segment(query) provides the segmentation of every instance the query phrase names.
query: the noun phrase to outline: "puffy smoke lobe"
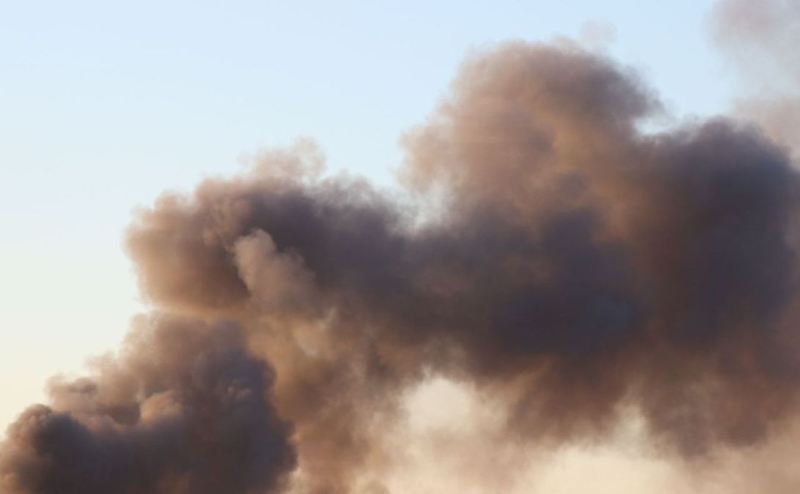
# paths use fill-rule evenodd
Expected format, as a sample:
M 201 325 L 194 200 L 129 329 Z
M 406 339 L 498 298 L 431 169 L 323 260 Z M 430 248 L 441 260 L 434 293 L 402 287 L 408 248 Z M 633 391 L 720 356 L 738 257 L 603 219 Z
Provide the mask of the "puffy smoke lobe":
M 178 493 L 279 493 L 296 460 L 289 442 L 291 427 L 277 417 L 270 403 L 272 370 L 244 351 L 241 330 L 233 323 L 211 325 L 195 320 L 165 315 L 153 315 L 139 319 L 119 357 L 97 361 L 94 376 L 73 381 L 56 380 L 50 385 L 51 406 L 38 405 L 27 409 L 8 430 L 8 437 L 0 453 L 0 488 L 7 494 Z
M 229 427 L 224 398 L 191 380 L 144 387 L 171 391 L 168 398 L 153 398 L 152 408 L 172 410 L 173 395 L 197 395 L 215 405 L 210 415 L 179 414 L 183 421 L 220 434 L 178 434 L 177 449 L 158 450 L 164 459 L 136 490 L 158 492 L 164 482 L 194 491 L 230 482 L 229 492 L 268 492 L 293 464 L 281 418 L 293 424 L 298 466 L 290 488 L 297 492 L 344 493 L 366 486 L 374 492 L 386 491 L 369 473 L 391 459 L 391 445 L 383 442 L 404 391 L 433 374 L 467 382 L 502 405 L 506 439 L 524 443 L 557 444 L 604 437 L 631 409 L 641 416 L 651 437 L 664 453 L 692 460 L 722 448 L 758 444 L 795 416 L 798 409 L 796 221 L 800 184 L 788 154 L 754 129 L 723 118 L 655 135 L 640 133 L 639 124 L 659 111 L 659 102 L 631 71 L 570 44 L 549 45 L 511 43 L 476 55 L 465 63 L 449 94 L 429 120 L 402 137 L 408 155 L 399 176 L 416 205 L 376 189 L 362 180 L 320 175 L 321 154 L 308 142 L 265 154 L 251 172 L 229 179 L 209 179 L 190 194 L 164 194 L 153 207 L 139 212 L 125 240 L 138 269 L 142 292 L 156 308 L 206 319 L 232 318 L 248 329 L 248 350 L 275 367 L 274 408 L 258 400 Z M 92 393 L 54 392 L 54 411 L 38 408 L 19 419 L 4 450 L 4 477 L 18 483 L 20 492 L 48 492 L 34 479 L 76 479 L 113 490 L 129 482 L 150 451 L 141 434 L 154 429 L 143 412 L 151 407 L 148 393 L 134 392 L 115 366 L 103 369 Z M 196 375 L 185 371 L 226 345 L 186 330 L 159 344 L 187 357 L 180 366 L 165 365 L 158 375 Z M 61 423 L 87 447 L 35 447 L 25 423 Z M 270 395 L 263 365 L 237 346 L 234 368 L 260 369 L 253 396 Z M 123 444 L 111 467 L 94 470 L 86 466 Z M 226 447 L 181 449 L 194 441 Z M 136 346 L 134 363 L 150 354 Z M 184 350 L 183 340 L 207 342 Z M 185 464 L 214 466 L 192 471 Z

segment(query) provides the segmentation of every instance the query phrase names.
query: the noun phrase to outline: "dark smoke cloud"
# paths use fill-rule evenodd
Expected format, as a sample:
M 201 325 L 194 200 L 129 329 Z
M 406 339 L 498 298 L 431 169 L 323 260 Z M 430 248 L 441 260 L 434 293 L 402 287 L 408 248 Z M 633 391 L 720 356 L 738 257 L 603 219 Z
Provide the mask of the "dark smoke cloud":
M 289 444 L 290 426 L 278 418 L 270 404 L 272 370 L 243 350 L 241 330 L 233 323 L 209 324 L 181 317 L 154 315 L 139 319 L 119 357 L 98 360 L 93 377 L 72 381 L 56 380 L 50 385 L 51 406 L 38 405 L 27 409 L 8 430 L 8 438 L 0 453 L 0 486 L 6 494 L 200 493 L 279 493 L 295 463 L 294 451 Z
M 386 489 L 368 477 L 370 467 L 391 460 L 391 447 L 381 441 L 393 421 L 402 391 L 435 373 L 467 382 L 505 404 L 508 439 L 548 445 L 604 436 L 631 408 L 641 415 L 653 440 L 667 453 L 693 459 L 723 448 L 761 443 L 796 414 L 798 393 L 796 218 L 800 185 L 786 153 L 755 129 L 720 119 L 654 135 L 639 133 L 638 126 L 661 109 L 658 100 L 631 71 L 570 44 L 538 45 L 511 43 L 476 55 L 465 63 L 447 98 L 428 121 L 402 137 L 408 155 L 400 177 L 415 206 L 359 180 L 319 175 L 320 153 L 308 143 L 266 154 L 251 172 L 231 179 L 208 179 L 189 195 L 170 193 L 137 214 L 125 242 L 137 266 L 142 292 L 156 308 L 207 319 L 232 318 L 248 328 L 248 349 L 275 367 L 274 408 L 262 401 L 232 426 L 234 439 L 210 435 L 241 455 L 204 456 L 211 450 L 167 451 L 150 484 L 137 486 L 137 492 L 156 492 L 166 472 L 181 471 L 187 485 L 207 485 L 208 475 L 232 484 L 228 492 L 268 492 L 292 465 L 286 430 L 274 413 L 293 424 L 298 462 L 294 490 L 337 494 L 367 483 L 378 493 Z M 94 415 L 129 414 L 131 395 L 113 366 L 99 374 L 100 392 L 84 413 L 84 402 L 54 393 L 54 404 L 63 403 L 64 412 L 35 409 L 14 425 L 2 465 L 6 478 L 63 478 L 114 486 L 125 485 L 142 452 L 141 419 L 125 418 L 111 433 L 92 425 Z M 33 414 L 64 421 L 76 439 L 38 448 L 56 460 L 21 460 L 21 450 L 37 450 L 23 430 Z M 113 443 L 122 458 L 97 479 L 83 465 Z M 220 346 L 207 340 L 200 348 L 174 348 L 189 361 Z M 237 346 L 236 368 L 265 368 Z M 180 470 L 191 451 L 209 469 Z M 254 395 L 269 396 L 268 381 L 256 381 Z M 31 483 L 19 492 L 45 493 L 49 487 Z M 185 375 L 188 363 L 157 373 Z M 188 330 L 168 340 L 173 343 L 193 338 Z M 209 421 L 227 423 L 227 414 L 212 414 Z M 189 386 L 179 379 L 161 390 Z

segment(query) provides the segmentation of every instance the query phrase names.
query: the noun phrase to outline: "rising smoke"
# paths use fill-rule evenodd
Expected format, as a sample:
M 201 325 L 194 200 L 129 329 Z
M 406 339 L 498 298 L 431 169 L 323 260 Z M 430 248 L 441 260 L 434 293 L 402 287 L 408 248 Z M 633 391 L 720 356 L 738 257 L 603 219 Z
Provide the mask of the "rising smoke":
M 295 465 L 295 455 L 288 441 L 292 426 L 278 418 L 270 402 L 273 371 L 262 361 L 251 356 L 243 349 L 241 329 L 233 322 L 209 325 L 198 320 L 156 313 L 136 320 L 119 357 L 95 361 L 93 376 L 71 382 L 53 381 L 50 386 L 51 406 L 37 405 L 27 409 L 8 430 L 8 438 L 0 456 L 0 484 L 7 493 L 107 494 L 112 493 L 272 493 L 281 491 L 286 472 Z
M 364 481 L 366 468 L 392 458 L 384 436 L 395 418 L 403 391 L 434 375 L 468 383 L 503 405 L 503 435 L 508 441 L 553 445 L 604 437 L 633 409 L 640 415 L 650 438 L 664 456 L 693 461 L 721 450 L 761 444 L 787 428 L 800 411 L 798 259 L 800 180 L 787 151 L 753 127 L 723 117 L 652 135 L 638 129 L 662 108 L 656 96 L 628 69 L 569 43 L 547 44 L 508 43 L 467 59 L 446 98 L 425 123 L 403 135 L 406 158 L 399 176 L 406 195 L 401 201 L 361 180 L 321 175 L 322 156 L 310 142 L 265 153 L 251 172 L 230 179 L 208 179 L 189 194 L 167 193 L 137 215 L 124 240 L 137 269 L 142 293 L 156 311 L 135 324 L 119 357 L 98 361 L 90 378 L 52 384 L 50 405 L 28 408 L 11 428 L 0 453 L 0 488 L 8 494 L 142 493 L 354 493 Z
M 780 143 L 793 149 L 795 153 L 800 153 L 800 52 L 797 48 L 800 44 L 800 3 L 794 0 L 726 0 L 717 2 L 712 20 L 713 35 L 717 45 L 735 70 L 744 87 L 744 94 L 737 103 L 737 112 L 759 123 Z

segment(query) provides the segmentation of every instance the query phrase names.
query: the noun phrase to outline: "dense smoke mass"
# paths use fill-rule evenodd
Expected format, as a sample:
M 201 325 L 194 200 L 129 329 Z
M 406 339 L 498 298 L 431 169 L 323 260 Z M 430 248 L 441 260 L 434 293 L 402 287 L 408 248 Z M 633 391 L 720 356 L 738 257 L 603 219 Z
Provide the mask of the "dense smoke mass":
M 0 456 L 0 485 L 6 493 L 102 494 L 109 493 L 278 493 L 296 460 L 289 442 L 291 426 L 278 417 L 270 403 L 273 372 L 264 362 L 249 355 L 243 347 L 241 329 L 234 323 L 209 324 L 188 318 L 156 313 L 137 319 L 119 356 L 96 360 L 93 376 L 73 381 L 53 380 L 49 390 L 52 404 L 32 406 L 10 428 Z
M 647 433 L 664 457 L 699 461 L 721 450 L 766 443 L 797 417 L 799 403 L 797 258 L 800 181 L 788 151 L 765 136 L 759 128 L 721 117 L 653 134 L 639 129 L 663 107 L 633 71 L 569 43 L 548 45 L 517 42 L 481 52 L 466 61 L 442 104 L 427 121 L 403 135 L 402 198 L 360 180 L 322 174 L 322 154 L 309 142 L 265 153 L 251 171 L 237 177 L 206 180 L 189 194 L 169 193 L 138 213 L 124 240 L 137 269 L 142 293 L 157 312 L 135 324 L 119 357 L 100 360 L 91 378 L 51 385 L 51 405 L 30 407 L 12 427 L 0 452 L 0 488 L 9 494 L 158 493 L 387 492 L 378 482 L 361 491 L 369 468 L 391 456 L 383 435 L 394 422 L 402 392 L 434 375 L 470 384 L 503 406 L 503 433 L 510 442 L 558 445 L 603 438 L 633 409 L 642 418 Z

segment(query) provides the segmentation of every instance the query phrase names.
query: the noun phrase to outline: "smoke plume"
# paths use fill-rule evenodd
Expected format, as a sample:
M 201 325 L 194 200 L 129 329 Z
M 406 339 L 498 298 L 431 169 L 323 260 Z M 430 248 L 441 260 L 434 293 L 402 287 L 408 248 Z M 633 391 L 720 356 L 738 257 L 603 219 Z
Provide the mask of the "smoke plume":
M 800 410 L 797 271 L 799 178 L 786 151 L 754 128 L 723 117 L 657 134 L 641 133 L 641 124 L 661 110 L 658 99 L 631 70 L 570 44 L 526 44 L 519 41 L 481 52 L 466 60 L 447 97 L 427 121 L 402 136 L 406 157 L 399 175 L 403 193 L 385 192 L 362 180 L 321 174 L 322 154 L 309 142 L 265 153 L 252 170 L 237 177 L 208 179 L 189 194 L 169 193 L 138 213 L 124 240 L 137 269 L 142 293 L 158 313 L 137 323 L 120 357 L 101 361 L 90 379 L 52 385 L 52 405 L 32 407 L 12 427 L 0 454 L 0 485 L 11 494 L 121 492 L 154 493 L 387 492 L 373 473 L 393 458 L 387 434 L 398 418 L 403 392 L 433 376 L 469 383 L 501 409 L 500 441 L 553 446 L 603 438 L 634 410 L 663 456 L 694 461 L 724 450 L 762 444 L 789 425 Z

